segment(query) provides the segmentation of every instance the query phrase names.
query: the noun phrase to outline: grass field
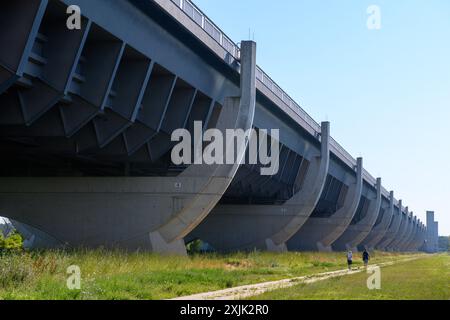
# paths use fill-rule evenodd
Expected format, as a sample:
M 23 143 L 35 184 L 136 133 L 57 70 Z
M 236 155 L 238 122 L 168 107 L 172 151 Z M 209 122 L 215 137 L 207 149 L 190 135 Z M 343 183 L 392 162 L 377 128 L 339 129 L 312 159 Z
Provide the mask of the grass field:
M 183 257 L 162 256 L 145 253 L 127 253 L 98 250 L 96 251 L 75 251 L 71 252 L 55 251 L 11 254 L 0 257 L 0 299 L 162 299 L 227 288 L 241 285 L 288 278 L 321 272 L 341 269 L 346 267 L 345 253 L 288 253 L 280 254 L 255 252 L 251 253 L 239 253 L 227 255 L 206 254 Z M 69 290 L 66 285 L 67 277 L 67 268 L 71 265 L 78 265 L 81 271 L 81 290 Z M 376 252 L 372 254 L 374 263 L 403 259 L 406 255 Z M 361 265 L 361 261 L 356 261 L 355 265 Z
M 401 262 L 397 264 L 381 268 L 381 290 L 369 290 L 366 284 L 367 280 L 370 275 L 365 272 L 356 274 L 327 280 L 310 284 L 302 284 L 285 289 L 275 290 L 252 298 L 254 299 L 273 300 L 314 300 L 318 299 L 335 300 L 450 300 L 450 254 L 423 258 L 405 263 Z

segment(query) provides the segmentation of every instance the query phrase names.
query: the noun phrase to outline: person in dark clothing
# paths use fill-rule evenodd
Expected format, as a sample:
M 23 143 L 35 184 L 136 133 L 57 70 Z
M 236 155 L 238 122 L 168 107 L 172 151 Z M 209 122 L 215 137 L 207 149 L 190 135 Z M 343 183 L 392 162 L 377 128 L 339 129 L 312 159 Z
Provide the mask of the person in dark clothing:
M 370 256 L 368 252 L 366 251 L 368 250 L 364 250 L 363 254 L 362 255 L 363 260 L 365 268 L 366 267 L 368 266 Z

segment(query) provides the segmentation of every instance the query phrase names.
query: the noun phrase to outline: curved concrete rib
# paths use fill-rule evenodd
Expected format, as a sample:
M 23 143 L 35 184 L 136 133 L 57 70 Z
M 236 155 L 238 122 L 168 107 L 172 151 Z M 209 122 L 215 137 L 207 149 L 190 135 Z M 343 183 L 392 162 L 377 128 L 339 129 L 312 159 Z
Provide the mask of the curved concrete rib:
M 411 212 L 409 217 L 408 218 L 408 226 L 407 231 L 404 236 L 402 241 L 399 243 L 398 248 L 399 251 L 406 251 L 406 248 L 408 244 L 409 244 L 411 240 L 413 235 L 414 223 L 414 219 L 413 212 Z
M 399 208 L 399 214 L 395 216 L 395 212 L 393 212 L 393 220 L 390 225 L 390 226 L 384 236 L 374 247 L 380 250 L 386 250 L 388 245 L 393 241 L 396 235 L 399 231 L 402 223 L 402 200 L 399 200 L 398 204 Z
M 418 230 L 415 244 L 413 250 L 414 251 L 420 251 L 424 248 L 423 247 L 424 240 L 422 236 L 424 231 L 421 221 L 418 226 Z
M 266 240 L 267 245 L 270 250 L 272 246 L 277 247 L 281 245 L 286 248 L 286 243 L 303 225 L 312 213 L 319 200 L 325 184 L 327 176 L 330 156 L 329 147 L 330 127 L 328 122 L 323 122 L 321 128 L 321 155 L 311 161 L 307 175 L 305 178 L 304 185 L 306 187 L 301 190 L 293 197 L 285 203 L 284 207 L 288 210 L 292 210 L 294 218 L 287 223 L 281 230 Z
M 343 206 L 338 210 L 329 218 L 318 218 L 310 217 L 298 232 L 287 243 L 289 250 L 311 250 L 330 251 L 332 250 L 331 245 L 346 229 L 355 215 L 361 196 L 363 180 L 362 175 L 362 167 L 363 163 L 362 158 L 358 158 L 357 161 L 355 182 L 349 187 Z
M 245 156 L 248 140 L 237 149 L 237 162 L 231 165 L 213 165 L 191 166 L 181 174 L 181 178 L 188 180 L 205 172 L 212 171 L 212 179 L 202 188 L 201 192 L 191 199 L 188 205 L 182 205 L 183 209 L 177 215 L 173 217 L 158 230 L 166 241 L 178 240 L 184 237 L 198 225 L 214 207 L 220 199 L 228 187 Z M 226 121 L 225 117 L 219 117 L 217 128 L 223 132 L 231 128 L 249 130 L 252 128 L 255 110 L 256 100 L 256 43 L 249 41 L 243 41 L 241 44 L 241 97 L 237 98 L 226 99 L 224 107 L 225 111 L 224 115 L 228 118 L 235 122 Z M 228 141 L 224 154 L 229 150 L 233 149 L 234 141 Z M 214 192 L 219 188 L 219 194 L 214 195 Z
M 420 235 L 419 233 L 418 241 L 417 250 L 424 250 L 425 248 L 426 229 L 425 225 L 421 223 L 420 230 Z
M 188 233 L 204 218 L 220 199 L 228 187 L 245 155 L 247 141 L 236 150 L 237 160 L 234 165 L 191 165 L 178 177 L 141 177 L 45 178 L 0 178 L 0 211 L 6 216 L 36 228 L 57 239 L 64 245 L 93 247 L 97 246 L 120 247 L 133 250 L 138 248 L 157 252 L 186 254 L 183 237 Z M 241 43 L 241 97 L 226 98 L 218 120 L 217 128 L 223 132 L 227 129 L 239 129 L 248 130 L 252 128 L 256 99 L 256 43 L 249 41 Z
M 423 236 L 424 232 L 424 228 L 422 224 L 423 223 L 419 221 L 417 228 L 417 232 L 416 237 L 414 244 L 412 248 L 412 251 L 418 251 L 422 248 L 424 240 Z
M 415 217 L 414 224 L 413 233 L 410 241 L 406 246 L 406 251 L 417 251 L 416 246 L 418 246 L 418 242 L 419 224 L 418 226 L 419 221 L 417 217 Z
M 414 245 L 417 240 L 416 238 L 417 234 L 417 217 L 414 217 L 412 231 L 408 240 L 405 244 L 403 248 L 403 251 L 413 251 L 413 249 Z
M 407 251 L 412 251 L 410 252 L 418 251 L 419 244 L 420 226 L 417 224 L 416 223 L 414 230 L 414 234 L 413 239 L 409 245 L 407 249 Z
M 391 227 L 383 238 L 376 246 L 377 249 L 386 251 L 390 250 L 389 245 L 394 242 L 395 242 L 398 236 L 402 233 L 404 225 L 404 216 L 402 211 L 401 210 L 397 216 L 395 216 L 395 219 L 392 224 Z M 400 203 L 400 208 L 401 206 L 401 201 Z
M 392 216 L 392 220 L 390 225 L 384 236 L 381 239 L 375 246 L 378 250 L 386 250 L 388 245 L 394 240 L 395 236 L 398 232 L 402 223 L 402 215 L 403 217 L 402 210 L 402 200 L 399 200 L 398 203 L 399 209 L 399 213 L 400 214 L 396 215 L 394 210 L 393 209 Z
M 218 205 L 211 213 L 192 233 L 189 237 L 201 239 L 213 246 L 216 250 L 221 251 L 254 250 L 254 249 L 274 251 L 279 252 L 286 251 L 285 243 L 291 236 L 297 232 L 313 211 L 320 197 L 327 176 L 329 161 L 329 122 L 322 122 L 321 133 L 321 147 L 319 156 L 314 156 L 309 165 L 303 185 L 293 197 L 281 205 Z
M 408 219 L 409 211 L 407 206 L 405 210 L 406 214 L 401 213 L 401 224 L 399 230 L 395 236 L 394 237 L 392 242 L 388 244 L 386 248 L 388 251 L 392 251 L 397 250 L 398 246 L 398 245 L 402 240 L 408 229 Z
M 374 226 L 368 236 L 361 242 L 361 246 L 366 249 L 372 251 L 375 247 L 376 244 L 380 242 L 385 235 L 389 228 L 390 223 L 394 217 L 394 192 L 391 190 L 390 195 L 389 207 L 385 209 L 383 217 L 381 221 L 378 225 Z
M 376 195 L 374 199 L 371 199 L 369 207 L 366 216 L 361 220 L 357 223 L 353 225 L 349 225 L 347 229 L 333 244 L 333 249 L 339 251 L 348 250 L 352 250 L 353 252 L 357 252 L 357 246 L 365 239 L 372 229 L 378 217 L 380 210 L 382 197 L 381 194 L 381 178 L 378 178 L 375 186 L 376 190 Z
M 9 87 L 13 85 L 16 80 L 23 76 L 23 72 L 26 66 L 46 8 L 49 0 L 31 0 L 26 2 L 26 6 L 19 1 L 12 1 L 8 3 L 3 2 L 0 14 L 0 18 L 3 28 L 1 38 L 2 46 L 6 46 L 0 52 L 0 94 L 6 91 Z

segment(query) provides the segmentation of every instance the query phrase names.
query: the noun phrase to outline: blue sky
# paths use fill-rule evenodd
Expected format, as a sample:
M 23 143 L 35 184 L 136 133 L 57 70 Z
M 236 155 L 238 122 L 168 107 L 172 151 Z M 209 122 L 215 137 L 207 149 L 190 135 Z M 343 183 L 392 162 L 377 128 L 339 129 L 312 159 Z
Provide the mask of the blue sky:
M 425 222 L 425 210 L 434 210 L 440 225 L 440 234 L 450 235 L 450 9 L 450 1 L 446 0 L 340 0 L 279 0 L 195 0 L 196 4 L 230 37 L 237 42 L 243 39 L 254 38 L 258 45 L 258 64 L 317 121 L 330 120 L 332 127 L 332 134 L 354 157 L 363 156 L 365 166 L 375 177 L 382 176 L 385 188 L 396 191 L 396 197 L 402 199 L 421 220 Z M 381 30 L 368 30 L 367 25 L 367 8 L 371 5 L 377 5 L 381 10 Z

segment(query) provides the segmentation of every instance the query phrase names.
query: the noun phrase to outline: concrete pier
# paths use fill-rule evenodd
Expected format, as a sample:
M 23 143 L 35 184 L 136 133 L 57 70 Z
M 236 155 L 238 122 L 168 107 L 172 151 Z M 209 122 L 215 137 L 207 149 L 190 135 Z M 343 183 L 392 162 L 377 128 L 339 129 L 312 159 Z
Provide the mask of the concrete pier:
M 288 242 L 288 250 L 310 250 L 331 251 L 333 242 L 343 234 L 350 223 L 357 209 L 360 200 L 362 188 L 362 167 L 363 163 L 362 158 L 358 158 L 352 182 L 349 187 L 342 207 L 329 217 L 323 218 L 311 216 L 303 226 Z

